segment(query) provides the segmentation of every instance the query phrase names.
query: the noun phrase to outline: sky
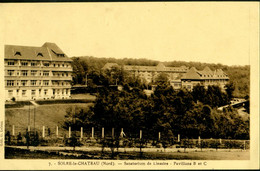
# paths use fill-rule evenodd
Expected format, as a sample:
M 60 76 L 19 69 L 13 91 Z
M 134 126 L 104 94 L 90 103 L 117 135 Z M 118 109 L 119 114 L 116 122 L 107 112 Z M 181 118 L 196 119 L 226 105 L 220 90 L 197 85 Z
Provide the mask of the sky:
M 39 3 L 0 4 L 0 29 L 1 55 L 4 55 L 3 48 L 5 44 L 30 46 L 41 46 L 46 42 L 54 42 L 69 56 L 85 56 L 126 58 L 144 58 L 161 61 L 190 61 L 210 63 L 220 63 L 226 65 L 249 65 L 250 61 L 251 53 L 254 49 L 255 35 L 258 31 L 256 25 L 258 21 L 258 3 L 243 2 L 245 3 L 233 2 L 218 3 L 200 2 L 187 3 L 181 2 L 159 2 L 131 3 Z

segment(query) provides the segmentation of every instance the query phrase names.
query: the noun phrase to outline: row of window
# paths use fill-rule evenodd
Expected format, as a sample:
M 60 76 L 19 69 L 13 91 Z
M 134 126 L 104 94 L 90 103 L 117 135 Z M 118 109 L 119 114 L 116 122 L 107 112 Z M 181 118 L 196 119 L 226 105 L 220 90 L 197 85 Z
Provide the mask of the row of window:
M 66 94 L 67 96 L 69 93 L 69 89 L 60 89 L 62 90 L 58 89 L 53 89 L 53 95 L 59 95 L 61 93 L 62 95 Z M 12 90 L 8 90 L 8 95 L 9 97 L 13 97 L 13 95 L 14 91 Z M 36 94 L 36 90 L 31 90 L 31 96 L 35 96 Z M 22 90 L 22 96 L 26 96 L 27 92 L 27 90 Z M 48 93 L 48 89 L 44 89 L 44 95 L 47 95 Z M 40 88 L 39 90 L 39 95 L 43 94 L 42 93 L 42 91 Z M 17 94 L 18 94 L 20 90 L 16 90 Z
M 13 90 L 8 90 L 8 96 L 11 97 L 13 96 Z M 26 96 L 27 92 L 27 90 L 22 90 L 22 96 Z M 36 90 L 31 90 L 31 95 L 34 96 L 36 95 Z M 48 93 L 48 89 L 44 89 L 44 95 L 47 95 Z M 39 93 L 41 96 L 41 89 L 39 89 Z M 19 93 L 19 90 L 16 90 L 17 94 Z
M 8 70 L 7 73 L 8 76 L 14 76 L 15 74 L 15 70 Z M 21 76 L 28 76 L 28 72 L 29 74 L 28 70 L 21 70 Z M 69 76 L 69 74 L 67 73 L 56 73 L 58 74 L 53 74 L 53 76 Z M 31 70 L 31 74 L 29 75 L 33 76 L 36 76 L 38 71 L 36 70 Z M 50 71 L 43 71 L 42 75 L 44 76 L 48 76 L 50 75 Z M 18 77 L 20 72 L 18 71 L 17 71 L 17 75 Z M 41 72 L 39 74 L 41 77 Z
M 225 77 L 225 75 L 201 75 L 204 77 L 211 77 L 215 76 L 220 77 Z
M 47 80 L 43 80 L 43 82 L 40 80 L 36 81 L 38 80 L 30 80 L 30 85 L 32 86 L 36 86 L 38 81 L 38 86 L 42 86 L 40 85 L 46 86 L 50 85 L 49 82 L 51 81 Z M 56 82 L 52 84 L 58 86 L 62 85 L 60 86 L 62 86 L 71 84 L 68 82 Z M 7 86 L 15 86 L 15 82 L 14 80 L 7 80 L 6 85 Z M 23 86 L 27 86 L 29 81 L 27 80 L 21 80 L 21 84 L 20 85 Z M 19 86 L 19 83 L 17 80 L 16 84 L 17 84 L 16 86 Z
M 29 66 L 30 63 L 30 66 L 40 66 L 40 63 L 39 62 L 35 62 L 21 61 L 21 66 Z M 71 65 L 67 64 L 55 64 L 55 63 L 51 66 L 56 67 L 68 67 Z M 16 63 L 13 61 L 8 61 L 7 64 L 9 66 L 14 66 Z M 50 63 L 46 62 L 43 62 L 43 66 L 48 67 L 50 66 Z

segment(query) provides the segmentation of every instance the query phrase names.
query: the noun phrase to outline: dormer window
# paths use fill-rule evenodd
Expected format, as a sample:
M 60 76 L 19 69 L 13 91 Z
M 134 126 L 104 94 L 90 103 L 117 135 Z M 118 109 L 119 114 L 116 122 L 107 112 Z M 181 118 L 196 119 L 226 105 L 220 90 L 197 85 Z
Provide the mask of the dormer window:
M 64 57 L 64 54 L 57 54 L 58 57 Z
M 43 57 L 43 54 L 42 53 L 38 53 L 37 56 L 39 56 Z
M 18 51 L 14 54 L 17 55 L 21 56 L 21 53 Z

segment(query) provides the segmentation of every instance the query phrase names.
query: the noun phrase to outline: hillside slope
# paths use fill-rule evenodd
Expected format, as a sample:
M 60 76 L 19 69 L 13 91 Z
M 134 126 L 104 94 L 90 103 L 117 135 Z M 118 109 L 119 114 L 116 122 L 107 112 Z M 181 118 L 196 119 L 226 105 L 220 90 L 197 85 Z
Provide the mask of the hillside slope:
M 60 126 L 59 127 L 60 136 L 65 130 L 61 127 L 63 123 L 64 117 L 68 108 L 75 106 L 83 108 L 89 108 L 89 106 L 94 105 L 91 103 L 87 103 L 89 104 L 61 104 L 43 105 L 38 105 L 35 111 L 35 129 L 41 133 L 44 125 L 47 133 L 48 128 L 50 128 L 51 132 L 51 133 L 55 134 L 56 128 L 56 126 Z M 28 106 L 23 107 L 25 108 L 7 109 L 5 111 L 5 131 L 10 131 L 12 134 L 12 125 L 15 125 L 15 130 L 16 136 L 20 131 L 23 135 L 24 134 L 28 126 L 29 110 L 30 112 L 30 120 L 31 130 L 33 130 L 34 126 L 34 110 L 31 105 L 30 109 L 30 111 Z

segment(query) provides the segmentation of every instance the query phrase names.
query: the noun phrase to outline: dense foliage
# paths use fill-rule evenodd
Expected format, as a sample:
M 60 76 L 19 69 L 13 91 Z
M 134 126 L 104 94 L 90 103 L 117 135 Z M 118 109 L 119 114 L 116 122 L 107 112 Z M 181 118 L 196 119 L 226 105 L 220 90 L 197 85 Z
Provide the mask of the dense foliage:
M 72 109 L 68 111 L 65 119 L 65 126 L 74 125 L 74 128 L 79 130 L 81 126 L 90 125 L 94 125 L 100 130 L 102 126 L 109 130 L 113 128 L 116 130 L 123 128 L 128 137 L 138 137 L 140 129 L 142 130 L 144 139 L 157 139 L 158 132 L 169 141 L 181 133 L 182 137 L 193 138 L 200 136 L 204 138 L 224 138 L 245 139 L 249 139 L 249 120 L 243 120 L 234 109 L 230 108 L 223 111 L 218 111 L 217 107 L 228 104 L 230 97 L 233 93 L 233 87 L 231 84 L 226 92 L 222 92 L 218 86 L 209 86 L 207 90 L 201 86 L 196 86 L 192 92 L 183 89 L 175 91 L 169 83 L 163 74 L 159 76 L 155 83 L 157 87 L 151 96 L 147 96 L 142 89 L 146 86 L 138 78 L 128 75 L 127 78 L 121 68 L 114 68 L 101 74 L 104 79 L 102 80 L 108 84 L 98 89 L 98 93 L 96 103 L 90 110 L 86 111 L 78 109 Z M 115 81 L 124 87 L 123 90 L 120 91 L 110 86 L 107 82 L 113 82 Z

